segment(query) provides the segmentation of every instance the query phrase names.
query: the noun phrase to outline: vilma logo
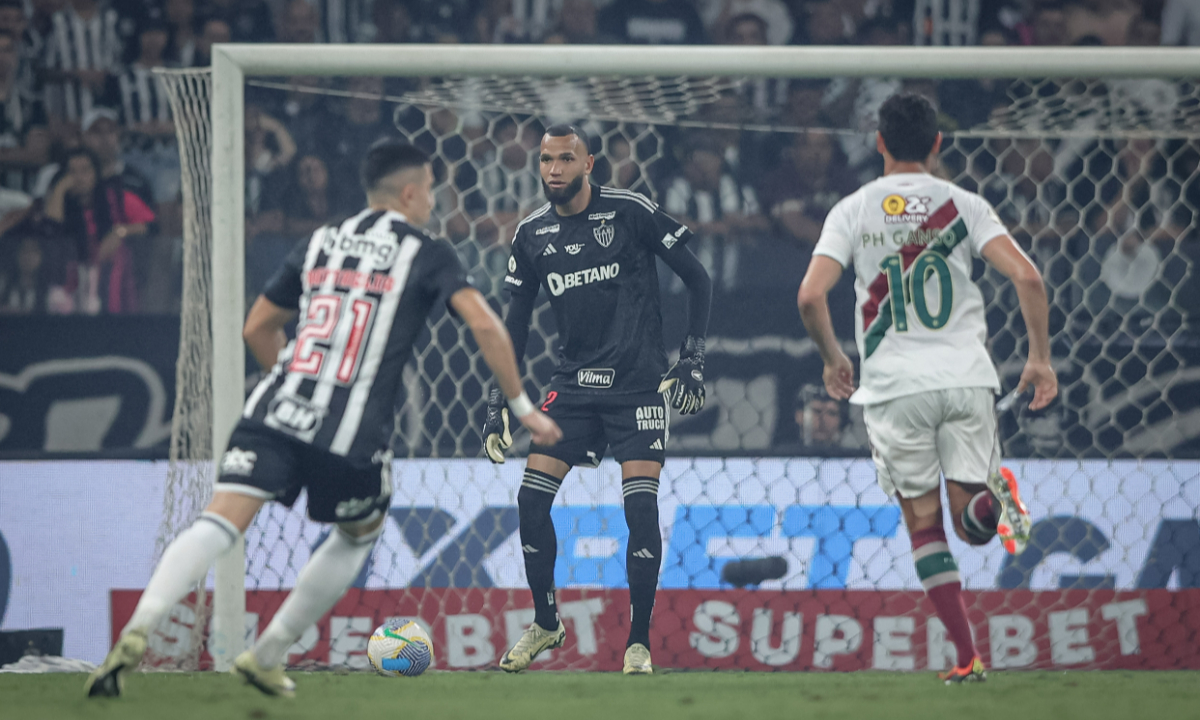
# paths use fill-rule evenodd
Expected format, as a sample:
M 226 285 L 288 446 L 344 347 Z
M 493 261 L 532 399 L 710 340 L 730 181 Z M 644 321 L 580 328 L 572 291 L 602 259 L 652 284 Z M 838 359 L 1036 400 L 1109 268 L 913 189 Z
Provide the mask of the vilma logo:
M 895 193 L 884 198 L 882 208 L 885 214 L 885 222 L 889 224 L 912 223 L 920 223 L 927 219 L 930 212 L 929 208 L 932 198 L 923 196 L 902 196 Z
M 609 225 L 602 225 L 593 229 L 595 238 L 600 245 L 606 248 L 610 246 L 614 239 L 615 235 L 615 226 Z

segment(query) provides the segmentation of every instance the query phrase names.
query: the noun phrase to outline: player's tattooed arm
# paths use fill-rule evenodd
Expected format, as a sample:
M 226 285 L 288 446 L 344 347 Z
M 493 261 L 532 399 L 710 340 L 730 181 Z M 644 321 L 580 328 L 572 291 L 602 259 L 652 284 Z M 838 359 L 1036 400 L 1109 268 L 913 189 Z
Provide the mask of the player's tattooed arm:
M 810 336 L 816 345 L 824 363 L 823 379 L 830 397 L 841 400 L 848 399 L 855 389 L 853 364 L 840 347 L 832 325 L 827 296 L 842 274 L 842 264 L 827 255 L 814 255 L 799 290 L 797 301 L 802 320 Z

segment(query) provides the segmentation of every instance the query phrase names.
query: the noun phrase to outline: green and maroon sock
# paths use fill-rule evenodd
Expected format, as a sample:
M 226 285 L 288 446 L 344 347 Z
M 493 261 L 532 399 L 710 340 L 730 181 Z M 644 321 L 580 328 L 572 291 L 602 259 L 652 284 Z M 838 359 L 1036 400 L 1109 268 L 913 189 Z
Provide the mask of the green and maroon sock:
M 956 562 L 950 552 L 945 532 L 941 527 L 934 527 L 912 533 L 911 538 L 914 560 L 921 583 L 957 650 L 957 667 L 969 666 L 976 654 L 972 632 L 961 593 L 961 581 Z

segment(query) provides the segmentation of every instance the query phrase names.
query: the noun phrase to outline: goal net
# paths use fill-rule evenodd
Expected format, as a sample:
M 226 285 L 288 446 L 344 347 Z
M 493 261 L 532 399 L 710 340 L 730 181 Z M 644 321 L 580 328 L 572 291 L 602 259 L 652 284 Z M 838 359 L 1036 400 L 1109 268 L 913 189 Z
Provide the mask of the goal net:
M 498 306 L 515 223 L 543 203 L 535 156 L 543 128 L 555 121 L 580 123 L 593 135 L 597 183 L 639 191 L 698 230 L 691 246 L 715 279 L 713 324 L 708 345 L 709 404 L 699 416 L 674 419 L 660 494 L 664 557 L 652 632 L 654 661 L 670 668 L 941 670 L 953 661 L 953 649 L 920 588 L 898 506 L 877 488 L 858 413 L 820 400 L 820 359 L 800 328 L 793 299 L 825 211 L 881 170 L 874 150 L 873 115 L 885 97 L 900 90 L 926 94 L 938 104 L 946 137 L 938 174 L 988 199 L 1042 271 L 1050 294 L 1052 347 L 1062 400 L 1041 414 L 1018 407 L 999 414 L 1004 450 L 1037 523 L 1027 553 L 1012 559 L 996 544 L 974 549 L 952 539 L 978 644 L 989 668 L 1200 668 L 1200 411 L 1200 250 L 1200 93 L 1193 82 L 1164 77 L 1023 79 L 904 77 L 907 57 L 919 76 L 922 56 L 899 53 L 883 78 L 861 72 L 800 79 L 758 71 L 738 77 L 657 76 L 653 61 L 621 74 L 470 73 L 368 83 L 341 77 L 290 77 L 286 58 L 245 79 L 247 102 L 263 113 L 292 104 L 334 119 L 349 102 L 376 103 L 397 135 L 431 152 L 437 204 L 430 230 L 452 241 L 482 291 Z M 395 422 L 395 495 L 386 530 L 351 592 L 291 649 L 289 664 L 363 669 L 370 630 L 393 616 L 416 617 L 433 633 L 437 668 L 491 668 L 533 618 L 517 532 L 516 496 L 529 436 L 523 433 L 502 467 L 481 459 L 479 435 L 489 374 L 466 330 L 444 313 L 433 316 L 405 376 Z M 211 494 L 213 446 L 223 449 L 211 398 L 232 392 L 214 381 L 212 285 L 228 268 L 211 265 L 213 179 L 243 176 L 244 167 L 209 166 L 213 154 L 212 77 L 202 70 L 164 73 L 183 153 L 186 225 L 181 355 L 163 543 L 188 524 Z M 569 642 L 534 665 L 549 669 L 612 670 L 620 667 L 629 618 L 619 466 L 607 459 L 598 469 L 572 469 L 552 509 L 559 550 L 555 578 Z M 305 519 L 302 499 L 294 509 L 266 506 L 245 536 L 244 641 L 263 629 L 328 529 Z M 987 303 L 990 347 L 1006 390 L 1015 387 L 1025 356 L 1025 332 L 1014 290 L 980 261 L 975 273 Z M 151 644 L 156 665 L 206 667 L 221 655 L 206 645 L 210 600 L 200 589 L 166 621 Z M 536 310 L 525 367 L 531 396 L 546 386 L 556 356 L 554 320 L 544 296 Z M 253 297 L 296 235 L 247 240 L 245 300 Z M 847 278 L 831 295 L 838 333 L 853 356 L 852 295 Z M 682 286 L 663 268 L 664 314 L 686 312 Z M 1040 54 L 1011 51 L 1030 60 L 1028 75 L 1057 78 Z M 923 200 L 912 196 L 886 212 L 919 216 Z M 331 141 L 354 128 L 344 124 L 320 130 Z M 493 48 L 505 58 L 521 48 Z

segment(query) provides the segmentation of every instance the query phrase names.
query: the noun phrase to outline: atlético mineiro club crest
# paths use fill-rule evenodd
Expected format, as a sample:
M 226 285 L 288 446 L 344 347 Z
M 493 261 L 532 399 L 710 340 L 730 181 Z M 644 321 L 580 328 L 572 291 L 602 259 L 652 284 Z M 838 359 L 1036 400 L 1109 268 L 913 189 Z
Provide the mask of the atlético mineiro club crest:
M 615 233 L 615 226 L 603 224 L 593 229 L 595 238 L 600 245 L 605 248 L 609 247 L 614 239 Z

